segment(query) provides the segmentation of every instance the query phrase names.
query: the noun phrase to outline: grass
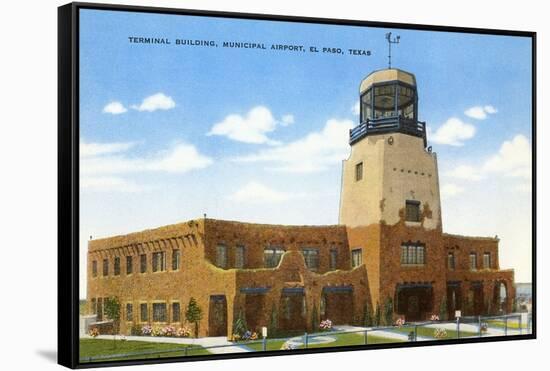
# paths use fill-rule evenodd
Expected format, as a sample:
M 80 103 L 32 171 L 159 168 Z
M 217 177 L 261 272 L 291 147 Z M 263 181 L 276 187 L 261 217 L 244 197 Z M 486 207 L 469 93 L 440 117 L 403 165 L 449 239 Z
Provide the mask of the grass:
M 364 345 L 364 335 L 361 333 L 349 333 L 332 335 L 327 332 L 327 336 L 335 337 L 336 341 L 328 343 L 314 344 L 309 344 L 307 348 L 320 348 L 346 346 Z M 402 342 L 403 340 L 387 338 L 369 334 L 368 337 L 368 344 L 378 344 Z M 277 350 L 281 350 L 282 345 L 286 342 L 283 340 L 274 339 L 276 340 L 268 340 L 267 345 L 267 351 Z M 242 344 L 255 351 L 262 351 L 263 347 L 261 342 L 257 342 L 250 344 L 243 342 Z M 303 349 L 303 345 L 297 348 L 299 349 Z
M 146 359 L 185 356 L 184 348 L 189 347 L 188 345 L 165 343 L 158 343 L 142 341 L 124 341 L 117 339 L 115 349 L 113 340 L 101 339 L 80 339 L 80 356 L 81 362 L 90 362 L 86 359 L 90 357 L 113 355 L 113 358 L 92 360 L 91 362 L 137 359 Z M 205 349 L 193 346 L 194 349 L 188 351 L 188 356 L 211 354 Z M 116 357 L 117 355 L 135 353 L 146 353 L 149 352 L 155 352 L 154 354 L 136 355 L 121 357 Z M 181 349 L 181 351 L 173 352 L 171 351 Z
M 417 327 L 417 336 L 422 337 L 430 338 L 434 338 L 435 327 Z M 415 329 L 411 327 L 396 327 L 393 331 L 402 333 L 407 334 Z M 460 330 L 460 337 L 465 337 L 478 336 L 477 332 L 466 331 Z M 456 330 L 452 330 L 446 329 L 447 336 L 446 339 L 453 339 L 457 337 L 457 334 Z
M 488 320 L 486 321 L 490 327 L 502 328 L 503 330 L 506 326 L 504 321 L 502 320 Z M 510 329 L 518 329 L 520 328 L 519 323 L 517 320 L 515 321 L 508 321 L 507 326 Z M 521 329 L 528 329 L 528 327 L 527 323 L 522 323 Z

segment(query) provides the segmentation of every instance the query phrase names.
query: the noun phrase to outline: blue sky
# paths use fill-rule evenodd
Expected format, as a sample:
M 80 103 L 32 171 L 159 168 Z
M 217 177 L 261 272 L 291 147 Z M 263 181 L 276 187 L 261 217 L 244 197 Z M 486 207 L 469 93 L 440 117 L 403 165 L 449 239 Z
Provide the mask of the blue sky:
M 393 49 L 393 66 L 415 73 L 420 97 L 419 116 L 430 128 L 428 140 L 438 154 L 444 229 L 450 233 L 501 236 L 501 268 L 516 268 L 516 281 L 530 281 L 531 219 L 530 165 L 531 145 L 531 45 L 528 38 L 329 25 L 323 25 L 120 12 L 81 10 L 80 27 L 81 211 L 81 256 L 84 260 L 88 235 L 97 238 L 178 222 L 208 214 L 212 218 L 287 224 L 337 224 L 341 162 L 348 155 L 347 130 L 359 122 L 355 110 L 360 80 L 372 71 L 387 67 L 387 46 L 384 36 L 388 31 L 401 35 L 401 43 Z M 343 48 L 345 55 L 319 53 L 223 48 L 222 41 L 233 41 L 280 44 Z M 173 45 L 131 44 L 128 36 L 169 38 Z M 176 46 L 174 39 L 214 40 L 219 47 Z M 348 56 L 347 48 L 371 50 L 372 56 Z M 85 276 L 81 276 L 81 293 L 85 286 Z

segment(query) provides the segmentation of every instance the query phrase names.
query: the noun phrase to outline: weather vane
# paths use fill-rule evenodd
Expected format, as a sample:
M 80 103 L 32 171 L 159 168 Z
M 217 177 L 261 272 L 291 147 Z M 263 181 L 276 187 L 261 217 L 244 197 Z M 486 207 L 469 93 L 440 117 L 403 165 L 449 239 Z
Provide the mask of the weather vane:
M 392 34 L 391 32 L 387 33 L 386 34 L 386 39 L 388 42 L 389 53 L 388 58 L 389 59 L 388 66 L 389 64 L 389 69 L 391 69 L 391 48 L 392 44 L 399 44 L 400 38 L 400 36 L 398 35 L 393 39 L 391 38 Z

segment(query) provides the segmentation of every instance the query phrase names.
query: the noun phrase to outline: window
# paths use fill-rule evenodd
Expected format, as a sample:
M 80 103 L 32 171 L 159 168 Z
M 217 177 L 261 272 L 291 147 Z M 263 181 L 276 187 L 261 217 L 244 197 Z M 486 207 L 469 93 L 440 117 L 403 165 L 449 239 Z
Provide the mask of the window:
M 241 245 L 239 245 L 235 247 L 235 268 L 244 268 L 245 266 L 245 247 Z
M 172 270 L 175 271 L 180 269 L 180 262 L 181 254 L 180 250 L 176 249 L 172 251 Z
M 127 303 L 126 306 L 126 320 L 129 321 L 133 321 L 133 305 L 131 303 Z
M 360 266 L 362 263 L 362 249 L 358 248 L 360 249 L 356 249 L 352 250 L 352 268 L 354 268 Z
M 330 270 L 336 270 L 337 268 L 338 253 L 337 249 L 331 249 L 330 252 Z
M 216 250 L 216 266 L 220 267 L 221 268 L 226 268 L 227 266 L 227 247 L 224 245 L 217 245 Z
M 140 272 L 142 273 L 146 273 L 147 271 L 147 255 L 145 254 L 141 254 L 140 257 Z
M 469 255 L 470 261 L 470 270 L 476 270 L 477 268 L 477 254 L 475 253 L 470 253 L 470 257 Z
M 285 252 L 284 249 L 275 247 L 264 248 L 264 266 L 268 268 L 273 268 L 278 266 L 282 256 Z
M 97 302 L 96 298 L 92 298 L 91 301 L 91 310 L 92 314 L 97 314 Z
M 395 109 L 396 101 L 395 103 L 396 95 L 396 84 L 389 84 L 387 85 L 378 86 L 374 88 L 374 118 L 376 119 L 388 117 L 392 117 L 396 116 Z
M 166 270 L 166 258 L 165 260 L 166 253 L 164 252 L 154 252 L 152 256 L 152 270 L 153 272 L 164 271 Z
M 455 270 L 455 258 L 454 253 L 448 253 L 447 262 L 447 266 L 449 270 Z
M 425 246 L 420 244 L 412 244 L 408 245 L 402 245 L 401 250 L 400 259 L 401 265 L 425 265 Z
M 128 274 L 128 275 L 133 273 L 133 257 L 131 256 L 126 256 L 126 274 Z
M 147 303 L 141 303 L 140 306 L 140 318 L 141 322 L 148 322 L 148 307 Z
M 399 86 L 398 91 L 399 91 L 398 96 L 398 115 L 405 118 L 410 119 L 415 119 L 415 94 L 414 90 L 408 87 Z
M 120 275 L 120 257 L 115 257 L 114 260 L 114 275 Z
M 369 89 L 366 93 L 362 95 L 361 100 L 361 122 L 365 122 L 369 119 L 372 119 L 372 89 Z
M 108 276 L 109 270 L 109 268 L 108 259 L 104 259 L 103 262 L 103 276 Z
M 167 322 L 166 303 L 153 303 L 153 322 Z
M 97 277 L 97 261 L 95 260 L 93 261 L 92 262 L 92 275 L 93 277 Z
M 180 303 L 178 302 L 173 302 L 172 305 L 172 322 L 180 322 L 181 314 Z
M 363 162 L 359 162 L 361 163 L 356 164 L 355 171 L 355 179 L 356 181 L 360 181 L 363 177 Z
M 313 271 L 317 271 L 319 268 L 319 250 L 314 248 L 304 248 L 302 251 L 304 257 L 305 263 L 307 268 Z
M 415 222 L 420 222 L 420 203 L 419 201 L 407 200 L 406 203 L 406 221 Z
M 487 269 L 491 268 L 491 254 L 489 253 L 484 253 L 483 258 L 483 266 L 486 270 Z

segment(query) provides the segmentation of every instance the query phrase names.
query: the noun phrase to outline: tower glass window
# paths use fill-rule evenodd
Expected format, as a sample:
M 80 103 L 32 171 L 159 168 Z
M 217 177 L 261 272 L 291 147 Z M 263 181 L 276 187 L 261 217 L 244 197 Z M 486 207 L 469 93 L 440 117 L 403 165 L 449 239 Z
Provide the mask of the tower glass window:
M 366 93 L 361 96 L 361 122 L 366 122 L 367 120 L 372 118 L 372 89 L 369 89 Z
M 397 84 L 386 84 L 388 85 L 376 86 L 374 89 L 374 119 L 377 119 L 391 117 L 395 117 L 396 115 L 395 109 L 396 105 L 396 88 Z
M 406 202 L 406 221 L 415 222 L 420 222 L 420 201 L 408 200 Z
M 397 105 L 398 109 L 398 116 L 408 119 L 414 119 L 415 115 L 415 97 L 414 90 L 409 87 L 399 86 L 398 91 L 397 99 L 398 99 Z

